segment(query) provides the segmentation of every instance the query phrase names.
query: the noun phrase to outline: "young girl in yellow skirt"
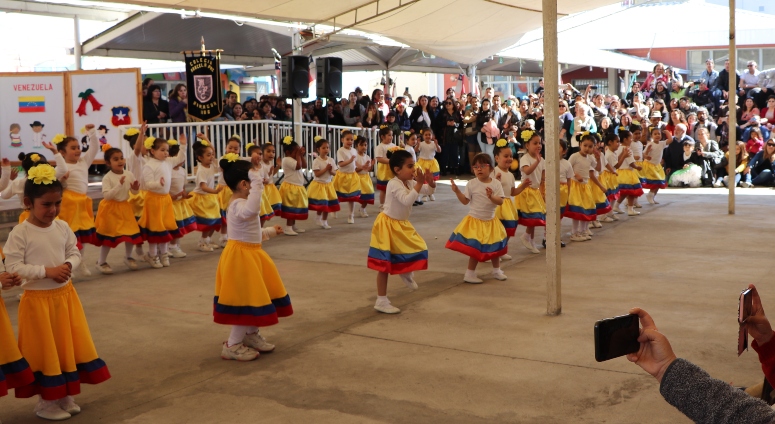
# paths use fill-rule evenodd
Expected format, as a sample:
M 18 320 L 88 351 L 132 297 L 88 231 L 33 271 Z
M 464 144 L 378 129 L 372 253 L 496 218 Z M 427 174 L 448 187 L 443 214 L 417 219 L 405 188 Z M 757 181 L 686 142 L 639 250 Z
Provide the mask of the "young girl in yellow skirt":
M 540 253 L 535 243 L 535 227 L 545 227 L 546 206 L 540 191 L 541 186 L 544 182 L 545 170 L 544 160 L 541 156 L 542 141 L 540 134 L 525 129 L 522 133 L 522 138 L 527 140 L 526 145 L 527 153 L 520 159 L 520 169 L 522 173 L 522 178 L 530 179 L 530 186 L 523 190 L 515 199 L 515 205 L 518 212 L 518 224 L 526 227 L 526 232 L 520 238 L 524 247 L 532 253 L 536 254 Z
M 0 296 L 0 397 L 8 395 L 8 390 L 29 385 L 35 383 L 35 378 L 28 364 L 19 351 L 17 342 L 4 302 Z M 0 275 L 0 287 L 3 289 L 9 289 L 22 284 L 22 278 L 16 273 L 12 273 L 6 272 L 3 264 L 3 271 Z M 0 254 L 4 261 L 5 257 L 0 249 Z
M 111 378 L 107 367 L 97 354 L 80 301 L 71 281 L 72 270 L 80 265 L 81 259 L 76 236 L 65 221 L 57 219 L 64 189 L 56 177 L 56 170 L 48 164 L 40 164 L 30 169 L 25 187 L 25 205 L 31 211 L 28 219 L 12 229 L 5 244 L 6 264 L 9 272 L 18 274 L 25 282 L 21 285 L 24 290 L 18 310 L 18 348 L 35 375 L 35 381 L 28 385 L 16 388 L 15 397 L 25 398 L 40 395 L 35 412 L 39 417 L 51 420 L 67 419 L 81 410 L 72 397 L 79 394 L 81 383 L 98 384 Z
M 106 144 L 101 147 L 104 152 L 104 160 L 111 170 L 104 177 L 102 181 L 103 200 L 100 202 L 95 222 L 97 238 L 101 248 L 97 268 L 102 274 L 112 274 L 113 270 L 107 262 L 107 257 L 111 249 L 124 242 L 125 252 L 124 262 L 130 270 L 137 270 L 137 264 L 132 255 L 134 245 L 143 242 L 139 227 L 133 213 L 132 205 L 128 201 L 130 192 L 138 193 L 140 184 L 130 171 L 124 169 L 125 161 L 121 150 Z
M 590 134 L 586 134 L 579 138 L 579 151 L 570 156 L 569 161 L 574 173 L 574 177 L 570 183 L 568 202 L 564 215 L 573 220 L 572 233 L 570 240 L 578 242 L 592 240 L 586 233 L 590 222 L 596 220 L 597 214 L 595 202 L 589 184 L 590 179 L 596 184 L 600 184 L 596 177 L 589 157 L 593 155 L 596 139 Z
M 654 200 L 659 190 L 666 187 L 665 173 L 661 164 L 666 142 L 662 137 L 660 128 L 651 128 L 650 133 L 651 139 L 644 150 L 644 159 L 641 173 L 642 177 L 641 180 L 642 188 L 648 189 L 647 200 L 652 204 L 659 204 Z
M 324 229 L 330 229 L 327 220 L 328 214 L 340 210 L 339 201 L 333 184 L 332 179 L 338 168 L 333 158 L 329 157 L 330 147 L 328 141 L 324 139 L 318 139 L 315 143 L 315 149 L 318 155 L 313 161 L 312 168 L 314 174 L 314 178 L 307 188 L 307 193 L 309 210 L 316 211 L 316 224 Z
M 633 125 L 629 130 L 632 135 L 632 142 L 629 147 L 632 152 L 634 161 L 636 166 L 636 173 L 640 181 L 643 177 L 642 172 L 644 157 L 643 150 L 644 152 L 644 145 L 641 139 L 642 139 L 643 131 L 641 127 Z M 639 203 L 637 196 L 634 201 L 634 208 L 638 209 L 642 207 Z M 621 137 L 621 130 L 620 131 L 620 139 Z
M 366 210 L 367 205 L 374 204 L 374 187 L 370 173 L 373 168 L 373 163 L 370 156 L 367 155 L 368 145 L 368 141 L 365 137 L 357 136 L 355 140 L 355 144 L 357 153 L 356 162 L 356 172 L 358 176 L 360 185 L 359 206 L 359 215 L 362 217 L 368 217 Z
M 218 185 L 221 190 L 218 194 L 219 206 L 222 220 L 221 224 L 219 246 L 224 248 L 228 240 L 227 223 L 227 218 L 226 220 L 228 205 L 231 198 L 232 192 L 228 187 L 223 180 L 223 171 L 219 170 L 221 175 L 218 182 Z M 241 140 L 240 136 L 235 134 L 230 137 L 225 146 L 225 154 L 231 153 L 239 155 L 241 154 Z
M 377 163 L 376 180 L 376 188 L 379 192 L 380 204 L 380 209 L 384 209 L 387 183 L 393 178 L 393 174 L 389 164 L 389 160 L 387 157 L 387 152 L 397 146 L 393 142 L 393 134 L 389 127 L 385 126 L 379 130 L 380 143 L 375 149 L 374 157 Z
M 138 222 L 144 239 L 149 242 L 149 253 L 143 258 L 155 269 L 170 265 L 168 249 L 169 243 L 173 238 L 172 234 L 177 228 L 170 190 L 172 177 L 172 169 L 179 164 L 186 162 L 186 135 L 181 133 L 179 142 L 181 146 L 180 151 L 176 157 L 169 157 L 169 144 L 166 139 L 148 137 L 144 142 L 144 147 L 149 151 L 149 158 L 144 167 L 142 176 L 147 192 L 142 216 Z
M 595 144 L 592 154 L 587 156 L 597 181 L 601 183 L 599 186 L 595 184 L 589 185 L 595 202 L 597 216 L 596 221 L 602 228 L 601 222 L 608 222 L 617 221 L 618 219 L 614 214 L 608 215 L 612 207 L 606 195 L 606 189 L 600 181 L 599 177 L 602 171 L 605 160 L 603 151 L 605 147 L 597 133 L 589 134 L 594 138 Z M 591 237 L 593 233 L 587 228 L 586 235 Z M 584 134 L 579 134 L 576 139 L 580 138 Z M 604 216 L 602 220 L 599 217 Z
M 392 305 L 387 296 L 387 288 L 388 276 L 398 274 L 409 289 L 415 290 L 419 287 L 413 278 L 413 272 L 427 269 L 428 256 L 427 245 L 409 221 L 412 206 L 420 195 L 433 193 L 436 185 L 431 172 L 425 172 L 416 166 L 410 153 L 397 147 L 386 152 L 386 157 L 389 161 L 389 171 L 394 177 L 387 182 L 384 209 L 376 218 L 372 228 L 368 258 L 368 268 L 377 270 L 377 298 L 374 309 L 382 313 L 393 314 L 399 313 L 400 309 Z
M 10 170 L 10 162 L 8 166 L 8 170 L 12 175 L 12 181 L 4 188 L 0 194 L 1 199 L 10 199 L 16 196 L 19 201 L 19 205 L 22 210 L 17 223 L 23 222 L 29 215 L 29 211 L 24 208 L 23 198 L 24 186 L 27 179 L 25 175 L 29 172 L 29 168 L 33 166 L 39 162 L 48 163 L 45 157 L 36 153 L 26 153 L 21 152 L 17 157 L 21 161 L 21 165 L 24 171 L 24 175 L 20 177 L 17 176 L 17 170 Z M 6 168 L 4 165 L 1 173 L 6 174 Z M 33 162 L 32 158 L 36 159 Z
M 169 255 L 174 258 L 184 258 L 188 255 L 180 248 L 180 240 L 187 234 L 196 231 L 196 220 L 193 212 L 188 202 L 191 196 L 186 190 L 187 174 L 185 167 L 185 163 L 181 162 L 173 167 L 171 173 L 170 196 L 172 200 L 172 205 L 176 223 L 177 229 L 171 231 L 172 239 L 169 244 L 168 249 Z M 177 156 L 180 150 L 180 144 L 176 143 L 169 146 L 169 155 L 173 157 Z M 175 142 L 175 140 L 168 140 L 168 142 Z
M 188 202 L 193 212 L 196 222 L 196 230 L 202 233 L 198 245 L 199 250 L 205 252 L 212 252 L 215 247 L 221 247 L 211 242 L 211 235 L 220 229 L 222 221 L 218 194 L 226 187 L 219 185 L 216 189 L 215 178 L 218 169 L 215 163 L 215 151 L 209 142 L 203 139 L 194 143 L 193 151 L 198 163 L 195 183 L 195 187 Z
M 274 145 L 270 143 L 264 143 L 260 148 L 262 156 L 262 169 L 269 181 L 264 187 L 264 191 L 263 195 L 266 199 L 274 215 L 280 217 L 282 212 L 282 198 L 274 180 L 278 168 L 276 162 L 276 151 Z M 248 152 L 248 156 L 252 157 L 251 153 L 252 147 Z
M 505 139 L 501 139 L 496 142 L 493 150 L 496 166 L 492 173 L 491 177 L 500 182 L 504 195 L 504 202 L 496 207 L 495 211 L 495 215 L 504 227 L 508 237 L 514 237 L 518 222 L 518 214 L 513 199 L 530 186 L 530 182 L 529 178 L 523 178 L 519 187 L 515 187 L 515 181 L 514 174 L 509 170 L 513 161 L 512 151 Z M 507 260 L 512 260 L 511 256 L 507 254 L 503 254 L 500 259 Z
M 433 136 L 433 131 L 429 128 L 423 128 L 421 131 L 422 141 L 418 146 L 419 157 L 417 161 L 417 166 L 421 167 L 424 171 L 432 171 L 435 180 L 438 180 L 440 176 L 440 168 L 438 162 L 435 158 L 436 154 L 441 152 L 441 148 L 437 141 Z M 425 200 L 435 200 L 434 196 L 428 196 Z
M 472 160 L 472 169 L 476 178 L 468 181 L 464 193 L 459 189 L 452 178 L 450 180 L 452 190 L 462 204 L 469 205 L 469 212 L 455 229 L 447 242 L 445 247 L 469 256 L 468 266 L 463 279 L 465 283 L 478 284 L 483 282 L 476 274 L 476 268 L 479 262 L 492 261 L 492 275 L 495 279 L 503 281 L 508 278 L 500 268 L 500 257 L 508 252 L 508 235 L 500 220 L 496 218 L 495 213 L 496 208 L 504 203 L 505 196 L 501 183 L 497 180 L 491 177 L 493 170 L 492 158 L 487 153 L 479 153 Z
M 573 168 L 569 161 L 565 157 L 567 156 L 568 148 L 568 144 L 566 140 L 559 140 L 560 148 L 560 162 L 559 166 L 560 170 L 559 178 L 560 188 L 560 218 L 566 217 L 566 213 L 568 204 L 570 187 L 570 183 L 574 178 L 574 173 Z
M 227 214 L 229 239 L 221 255 L 216 273 L 215 294 L 213 308 L 214 322 L 232 326 L 228 341 L 222 345 L 221 357 L 228 360 L 249 361 L 257 358 L 261 353 L 274 351 L 275 346 L 267 342 L 259 332 L 259 328 L 277 324 L 280 317 L 287 317 L 293 314 L 291 301 L 274 262 L 262 248 L 262 242 L 272 236 L 283 233 L 280 225 L 261 230 L 259 215 L 263 186 L 263 178 L 260 171 L 261 160 L 257 157 L 250 162 L 240 160 L 236 154 L 227 154 L 220 162 L 225 182 L 234 193 Z
M 621 146 L 617 152 L 618 155 L 626 152 L 624 159 L 619 168 L 617 181 L 619 185 L 619 192 L 620 196 L 617 206 L 626 200 L 627 202 L 627 212 L 628 216 L 638 216 L 640 213 L 634 210 L 636 201 L 643 193 L 638 173 L 642 168 L 636 162 L 634 156 L 634 152 L 631 148 L 634 144 L 632 133 L 626 130 L 622 130 L 618 133 L 621 140 Z
M 248 156 L 251 161 L 257 160 L 261 161 L 260 172 L 261 173 L 264 185 L 264 190 L 262 194 L 259 216 L 262 226 L 267 221 L 274 217 L 275 213 L 269 200 L 267 193 L 267 188 L 274 187 L 278 201 L 278 209 L 281 202 L 279 192 L 273 183 L 272 168 L 271 164 L 268 166 L 264 166 L 263 159 L 263 152 L 261 147 L 249 142 L 246 146 Z
M 334 179 L 334 185 L 339 203 L 347 203 L 349 209 L 348 220 L 348 224 L 354 224 L 354 215 L 355 203 L 360 201 L 361 185 L 360 177 L 357 173 L 357 166 L 356 162 L 358 153 L 354 146 L 354 136 L 352 132 L 345 130 L 342 134 L 342 145 L 337 152 L 338 170 Z
M 615 205 L 619 198 L 618 177 L 618 171 L 625 157 L 625 153 L 616 153 L 620 146 L 619 136 L 615 134 L 608 134 L 605 139 L 605 152 L 603 158 L 602 171 L 600 177 L 600 181 L 606 189 L 605 193 L 608 200 L 612 207 L 611 211 L 606 215 L 610 217 L 615 213 L 621 214 L 623 212 Z
M 80 142 L 74 137 L 69 137 L 59 134 L 52 139 L 52 143 L 43 143 L 55 156 L 57 179 L 63 180 L 64 191 L 61 208 L 58 218 L 67 222 L 76 235 L 79 250 L 83 250 L 85 244 L 99 245 L 94 222 L 93 200 L 87 196 L 88 186 L 88 171 L 96 156 L 100 145 L 94 125 L 88 124 L 85 128 L 88 133 L 90 148 L 82 155 Z M 85 262 L 81 262 L 78 269 L 82 276 L 90 276 L 91 272 Z
M 140 129 L 131 128 L 126 131 L 124 138 L 129 144 L 131 153 L 125 156 L 126 162 L 126 167 L 140 182 L 140 189 L 137 194 L 130 193 L 129 202 L 132 206 L 135 219 L 139 220 L 142 214 L 145 199 L 147 191 L 141 178 L 146 160 L 145 156 L 147 153 L 144 148 L 147 126 L 144 121 Z M 144 258 L 143 243 L 135 244 L 135 250 L 138 258 Z
M 283 233 L 289 236 L 295 236 L 306 231 L 295 226 L 296 220 L 306 220 L 308 217 L 308 201 L 307 192 L 304 187 L 304 181 L 303 169 L 307 167 L 306 156 L 305 150 L 294 141 L 292 136 L 287 136 L 282 140 L 284 157 L 281 162 L 284 176 L 283 181 L 279 190 L 282 199 L 281 212 L 281 217 L 286 219 L 286 227 Z

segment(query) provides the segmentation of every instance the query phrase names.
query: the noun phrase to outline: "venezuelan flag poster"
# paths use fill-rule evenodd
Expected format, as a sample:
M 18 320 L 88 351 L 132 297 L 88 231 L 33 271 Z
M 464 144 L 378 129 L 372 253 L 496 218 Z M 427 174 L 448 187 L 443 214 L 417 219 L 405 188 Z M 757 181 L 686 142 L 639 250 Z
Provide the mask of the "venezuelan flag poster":
M 16 161 L 20 153 L 37 152 L 50 160 L 54 157 L 41 143 L 50 141 L 57 134 L 66 132 L 65 73 L 1 73 L 0 78 L 0 156 Z

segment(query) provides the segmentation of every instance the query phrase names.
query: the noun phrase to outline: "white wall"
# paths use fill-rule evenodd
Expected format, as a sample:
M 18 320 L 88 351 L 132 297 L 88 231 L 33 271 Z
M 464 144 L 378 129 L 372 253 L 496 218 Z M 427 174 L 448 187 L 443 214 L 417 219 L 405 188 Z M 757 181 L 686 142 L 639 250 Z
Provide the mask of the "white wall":
M 407 86 L 410 93 L 415 101 L 420 95 L 427 94 L 439 95 L 436 91 L 444 87 L 438 88 L 436 83 L 437 79 L 436 73 L 394 72 L 390 72 L 390 76 L 396 84 L 396 95 L 401 96 Z M 345 96 L 358 87 L 362 89 L 364 94 L 371 96 L 372 91 L 377 88 L 383 88 L 380 84 L 383 75 L 381 71 L 357 71 L 355 72 L 345 72 L 343 76 L 343 95 Z

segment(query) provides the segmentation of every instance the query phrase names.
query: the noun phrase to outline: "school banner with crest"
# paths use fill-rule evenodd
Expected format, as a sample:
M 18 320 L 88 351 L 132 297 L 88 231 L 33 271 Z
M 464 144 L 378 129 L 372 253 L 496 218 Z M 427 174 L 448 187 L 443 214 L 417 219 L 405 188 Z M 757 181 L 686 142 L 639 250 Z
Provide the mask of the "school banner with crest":
M 201 52 L 192 52 L 191 56 L 185 54 L 186 74 L 188 93 L 188 116 L 195 121 L 208 121 L 220 117 L 223 109 L 223 95 L 220 74 L 220 62 L 219 51 L 203 51 Z

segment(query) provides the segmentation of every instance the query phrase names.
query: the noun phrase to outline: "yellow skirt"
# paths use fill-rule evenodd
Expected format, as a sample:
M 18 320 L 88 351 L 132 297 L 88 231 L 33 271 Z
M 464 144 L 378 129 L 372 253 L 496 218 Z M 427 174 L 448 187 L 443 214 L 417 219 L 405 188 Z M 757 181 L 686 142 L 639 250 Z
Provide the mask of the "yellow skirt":
M 643 177 L 643 175 L 642 170 L 634 170 L 638 176 L 638 177 L 642 179 Z M 636 161 L 635 164 L 637 166 L 643 168 L 644 161 Z
M 35 378 L 27 362 L 23 357 L 19 350 L 10 320 L 2 298 L 0 298 L 0 397 L 4 396 L 8 394 L 8 389 L 13 389 L 29 385 L 35 382 Z
M 293 314 L 291 302 L 275 264 L 260 244 L 249 243 L 230 239 L 221 254 L 216 274 L 216 279 L 213 316 L 216 323 L 230 325 L 256 326 L 260 327 L 278 324 L 278 317 L 287 317 Z
M 497 258 L 506 254 L 508 249 L 508 237 L 505 228 L 497 218 L 486 220 L 482 220 L 466 215 L 453 232 L 445 246 L 448 249 L 462 253 L 481 262 L 485 262 Z
M 560 208 L 561 212 L 560 216 L 561 218 L 565 216 L 565 212 L 568 204 L 569 192 L 569 187 L 568 183 L 560 183 Z
M 266 193 L 267 192 L 263 190 L 261 199 L 259 216 L 262 223 L 270 219 L 275 216 L 274 211 L 271 206 L 270 202 Z M 225 216 L 224 221 L 225 223 Z
M 29 210 L 25 209 L 23 209 L 19 217 L 18 223 L 20 224 L 26 220 L 28 218 L 30 214 Z
M 187 201 L 194 215 L 196 223 L 196 230 L 201 232 L 214 231 L 220 231 L 222 219 L 221 216 L 221 211 L 219 203 L 219 196 L 216 194 L 200 194 L 192 191 L 191 196 Z
M 434 181 L 440 179 L 440 168 L 438 162 L 435 158 L 433 159 L 425 159 L 419 158 L 416 163 L 416 166 L 420 167 L 425 173 L 429 170 L 433 172 Z
M 172 201 L 173 211 L 177 228 L 176 230 L 171 231 L 173 238 L 181 238 L 186 234 L 196 231 L 196 220 L 187 200 L 182 197 Z
M 19 348 L 37 379 L 33 384 L 16 389 L 16 397 L 27 398 L 39 394 L 46 400 L 54 400 L 80 393 L 80 383 L 97 384 L 111 378 L 107 367 L 97 354 L 80 300 L 70 281 L 60 288 L 49 290 L 25 290 L 19 305 Z
M 130 193 L 129 201 L 132 206 L 134 215 L 138 220 L 142 216 L 143 206 L 144 208 L 145 199 L 147 192 L 146 190 L 141 190 L 136 194 Z
M 515 204 L 511 197 L 506 197 L 503 203 L 496 208 L 495 213 L 495 217 L 500 220 L 504 227 L 508 236 L 514 237 L 518 222 L 518 215 Z
M 595 221 L 597 214 L 595 204 L 591 192 L 590 183 L 583 183 L 576 180 L 571 180 L 569 189 L 568 202 L 565 211 L 564 216 L 579 221 Z
M 383 212 L 378 215 L 372 228 L 368 258 L 368 268 L 391 274 L 402 274 L 427 269 L 428 259 L 427 245 L 408 220 L 401 221 L 389 217 Z
M 594 183 L 589 183 L 590 188 L 593 200 L 595 202 L 596 212 L 597 215 L 602 215 L 606 214 L 612 210 L 612 207 L 604 191 Z
M 271 184 L 264 185 L 264 190 L 263 195 L 266 196 L 271 207 L 274 212 L 275 216 L 280 216 L 282 209 L 282 198 L 279 191 L 277 187 L 274 183 L 269 183 Z
M 531 187 L 528 187 L 513 199 L 518 213 L 518 224 L 528 227 L 546 226 L 546 208 L 545 203 L 541 195 L 539 190 Z
M 169 194 L 160 194 L 149 191 L 146 194 L 142 216 L 138 222 L 143 239 L 151 243 L 167 243 L 173 239 L 171 232 L 175 231 L 177 227 L 171 198 Z
M 620 196 L 632 196 L 636 197 L 641 196 L 643 192 L 640 180 L 637 171 L 633 169 L 624 169 L 619 171 L 618 181 L 619 187 L 619 192 Z
M 312 181 L 307 188 L 308 206 L 309 210 L 320 212 L 335 212 L 340 210 L 339 201 L 333 183 L 321 183 L 317 181 Z
M 359 202 L 363 205 L 370 204 L 374 204 L 374 196 L 375 192 L 371 176 L 367 173 L 365 174 L 359 174 L 360 186 L 360 195 Z
M 228 208 L 233 192 L 228 186 L 224 185 L 222 190 L 217 194 L 220 211 L 220 213 L 222 220 L 222 224 L 226 226 L 226 219 Z
M 606 197 L 611 203 L 619 198 L 619 189 L 618 176 L 615 174 L 607 170 L 606 170 L 601 173 L 600 177 L 600 181 L 602 185 L 606 188 Z
M 286 182 L 283 182 L 279 190 L 282 200 L 280 217 L 292 220 L 306 220 L 308 217 L 308 201 L 307 192 L 304 187 Z
M 358 174 L 354 172 L 350 173 L 346 173 L 339 171 L 336 174 L 333 180 L 334 188 L 336 192 L 339 202 L 358 202 L 361 191 L 361 182 Z
M 388 164 L 377 162 L 377 166 L 376 179 L 377 180 L 376 189 L 381 191 L 385 191 L 389 180 L 393 178 L 393 173 Z
M 664 169 L 661 165 L 656 165 L 648 161 L 644 161 L 642 165 L 643 168 L 641 172 L 641 184 L 643 189 L 656 189 L 665 188 L 667 187 Z
M 128 201 L 120 202 L 113 200 L 107 200 L 103 199 L 99 205 L 95 223 L 96 225 L 96 234 L 99 245 L 113 248 L 122 243 L 139 244 L 143 242 L 139 227 L 133 213 L 132 205 Z
M 75 234 L 79 245 L 80 250 L 85 243 L 99 245 L 96 235 L 96 231 L 94 223 L 93 203 L 91 198 L 84 194 L 77 193 L 70 190 L 64 190 L 61 205 L 60 212 L 58 218 L 64 220 Z

